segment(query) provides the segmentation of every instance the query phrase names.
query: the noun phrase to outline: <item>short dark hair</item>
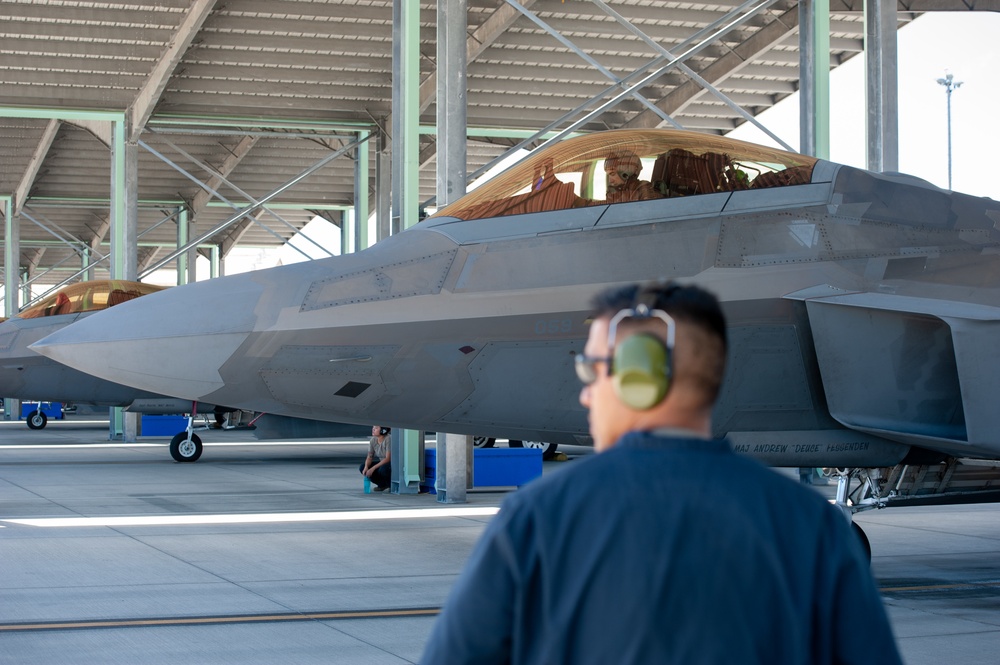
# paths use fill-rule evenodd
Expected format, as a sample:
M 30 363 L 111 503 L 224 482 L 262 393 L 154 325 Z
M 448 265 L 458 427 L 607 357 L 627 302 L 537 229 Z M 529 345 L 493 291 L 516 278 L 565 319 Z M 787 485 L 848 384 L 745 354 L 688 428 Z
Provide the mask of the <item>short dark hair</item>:
M 718 300 L 713 294 L 702 288 L 691 285 L 681 285 L 671 281 L 642 284 L 637 283 L 609 289 L 596 295 L 592 301 L 592 318 L 613 316 L 623 309 L 632 309 L 643 302 L 651 309 L 661 309 L 678 321 L 685 321 L 702 327 L 719 338 L 725 346 L 727 340 L 725 318 Z
M 689 366 L 682 360 L 679 364 L 675 353 L 674 363 L 675 381 L 691 380 L 704 393 L 707 400 L 713 403 L 718 396 L 724 374 L 727 339 L 725 318 L 718 300 L 712 293 L 697 286 L 680 284 L 670 281 L 659 281 L 642 284 L 638 283 L 612 288 L 597 294 L 592 301 L 591 318 L 610 318 L 622 310 L 633 309 L 644 303 L 650 310 L 661 309 L 673 318 L 680 326 L 689 326 L 701 341 L 692 349 L 681 349 L 682 353 L 696 361 Z

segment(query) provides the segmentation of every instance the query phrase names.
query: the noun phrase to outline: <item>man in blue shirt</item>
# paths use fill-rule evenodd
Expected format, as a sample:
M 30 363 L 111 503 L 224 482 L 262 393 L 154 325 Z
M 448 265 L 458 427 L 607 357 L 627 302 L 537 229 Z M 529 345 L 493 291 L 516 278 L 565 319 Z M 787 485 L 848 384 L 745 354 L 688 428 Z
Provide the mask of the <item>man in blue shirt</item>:
M 901 663 L 884 609 L 864 556 L 843 514 L 814 492 L 732 451 L 725 441 L 711 440 L 711 412 L 722 382 L 726 350 L 725 321 L 716 298 L 702 289 L 667 284 L 627 287 L 598 295 L 584 353 L 577 357 L 577 372 L 584 386 L 579 399 L 589 411 L 589 426 L 598 454 L 533 483 L 507 499 L 470 556 L 429 639 L 422 663 L 699 663 L 784 664 Z

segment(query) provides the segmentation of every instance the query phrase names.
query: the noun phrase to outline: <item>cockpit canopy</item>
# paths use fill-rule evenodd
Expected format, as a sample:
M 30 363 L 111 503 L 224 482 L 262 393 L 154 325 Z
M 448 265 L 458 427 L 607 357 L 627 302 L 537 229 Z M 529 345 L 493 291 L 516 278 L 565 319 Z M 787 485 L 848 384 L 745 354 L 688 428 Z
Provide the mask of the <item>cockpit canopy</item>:
M 102 280 L 81 282 L 70 285 L 44 298 L 34 305 L 20 312 L 16 317 L 24 319 L 101 310 L 147 294 L 162 290 L 167 287 L 122 280 Z
M 810 183 L 816 158 L 717 136 L 678 130 L 612 130 L 565 140 L 536 151 L 525 159 L 455 202 L 438 211 L 433 217 L 454 217 L 466 220 L 625 202 Z M 621 186 L 609 176 L 617 172 L 627 183 Z M 636 158 L 641 165 L 641 171 L 635 175 Z

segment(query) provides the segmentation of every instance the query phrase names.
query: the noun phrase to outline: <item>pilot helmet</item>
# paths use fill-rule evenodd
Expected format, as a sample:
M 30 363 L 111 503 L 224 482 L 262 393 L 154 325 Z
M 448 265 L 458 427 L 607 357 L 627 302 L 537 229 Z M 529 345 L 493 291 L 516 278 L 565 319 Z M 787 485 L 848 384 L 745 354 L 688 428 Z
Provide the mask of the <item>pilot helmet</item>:
M 606 158 L 604 164 L 605 172 L 618 172 L 624 180 L 629 177 L 637 177 L 643 168 L 640 159 L 634 152 L 628 151 L 619 151 L 613 153 Z

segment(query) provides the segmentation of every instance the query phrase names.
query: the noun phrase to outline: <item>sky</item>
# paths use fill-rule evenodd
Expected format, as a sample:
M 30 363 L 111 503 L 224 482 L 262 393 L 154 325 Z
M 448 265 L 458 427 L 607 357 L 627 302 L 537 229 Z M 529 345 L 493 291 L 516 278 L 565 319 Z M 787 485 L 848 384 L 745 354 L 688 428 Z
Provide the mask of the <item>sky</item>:
M 945 88 L 936 81 L 950 71 L 962 85 L 952 93 L 952 185 L 954 190 L 1000 200 L 1000 161 L 993 165 L 993 157 L 1000 156 L 1000 129 L 994 126 L 1000 112 L 1000 13 L 978 12 L 933 12 L 925 14 L 898 31 L 899 141 L 899 170 L 922 178 L 940 187 L 947 187 L 947 102 Z M 858 55 L 831 72 L 831 161 L 866 168 L 864 55 Z M 229 274 L 306 260 L 301 253 L 286 247 L 279 249 L 238 248 L 228 257 L 226 270 Z M 758 120 L 794 148 L 799 147 L 799 99 L 796 93 L 758 116 Z M 310 237 L 339 254 L 340 229 L 319 218 L 304 229 Z M 748 122 L 730 135 L 736 138 L 775 146 L 774 142 Z M 326 255 L 304 241 L 298 244 L 315 259 Z M 199 279 L 207 278 L 207 264 L 199 267 Z
M 952 188 L 957 191 L 1000 200 L 1000 179 L 993 170 L 992 157 L 1000 153 L 1000 132 L 995 125 L 1000 107 L 1000 14 L 991 12 L 934 12 L 925 14 L 898 31 L 899 141 L 899 171 L 918 176 L 940 187 L 947 187 L 947 97 L 944 86 L 936 82 L 949 71 L 962 85 L 952 93 Z M 864 58 L 860 54 L 831 72 L 831 161 L 866 168 L 865 146 Z M 795 149 L 799 145 L 798 98 L 796 93 L 758 116 L 758 120 Z M 730 135 L 736 138 L 774 145 L 768 137 L 748 123 Z

